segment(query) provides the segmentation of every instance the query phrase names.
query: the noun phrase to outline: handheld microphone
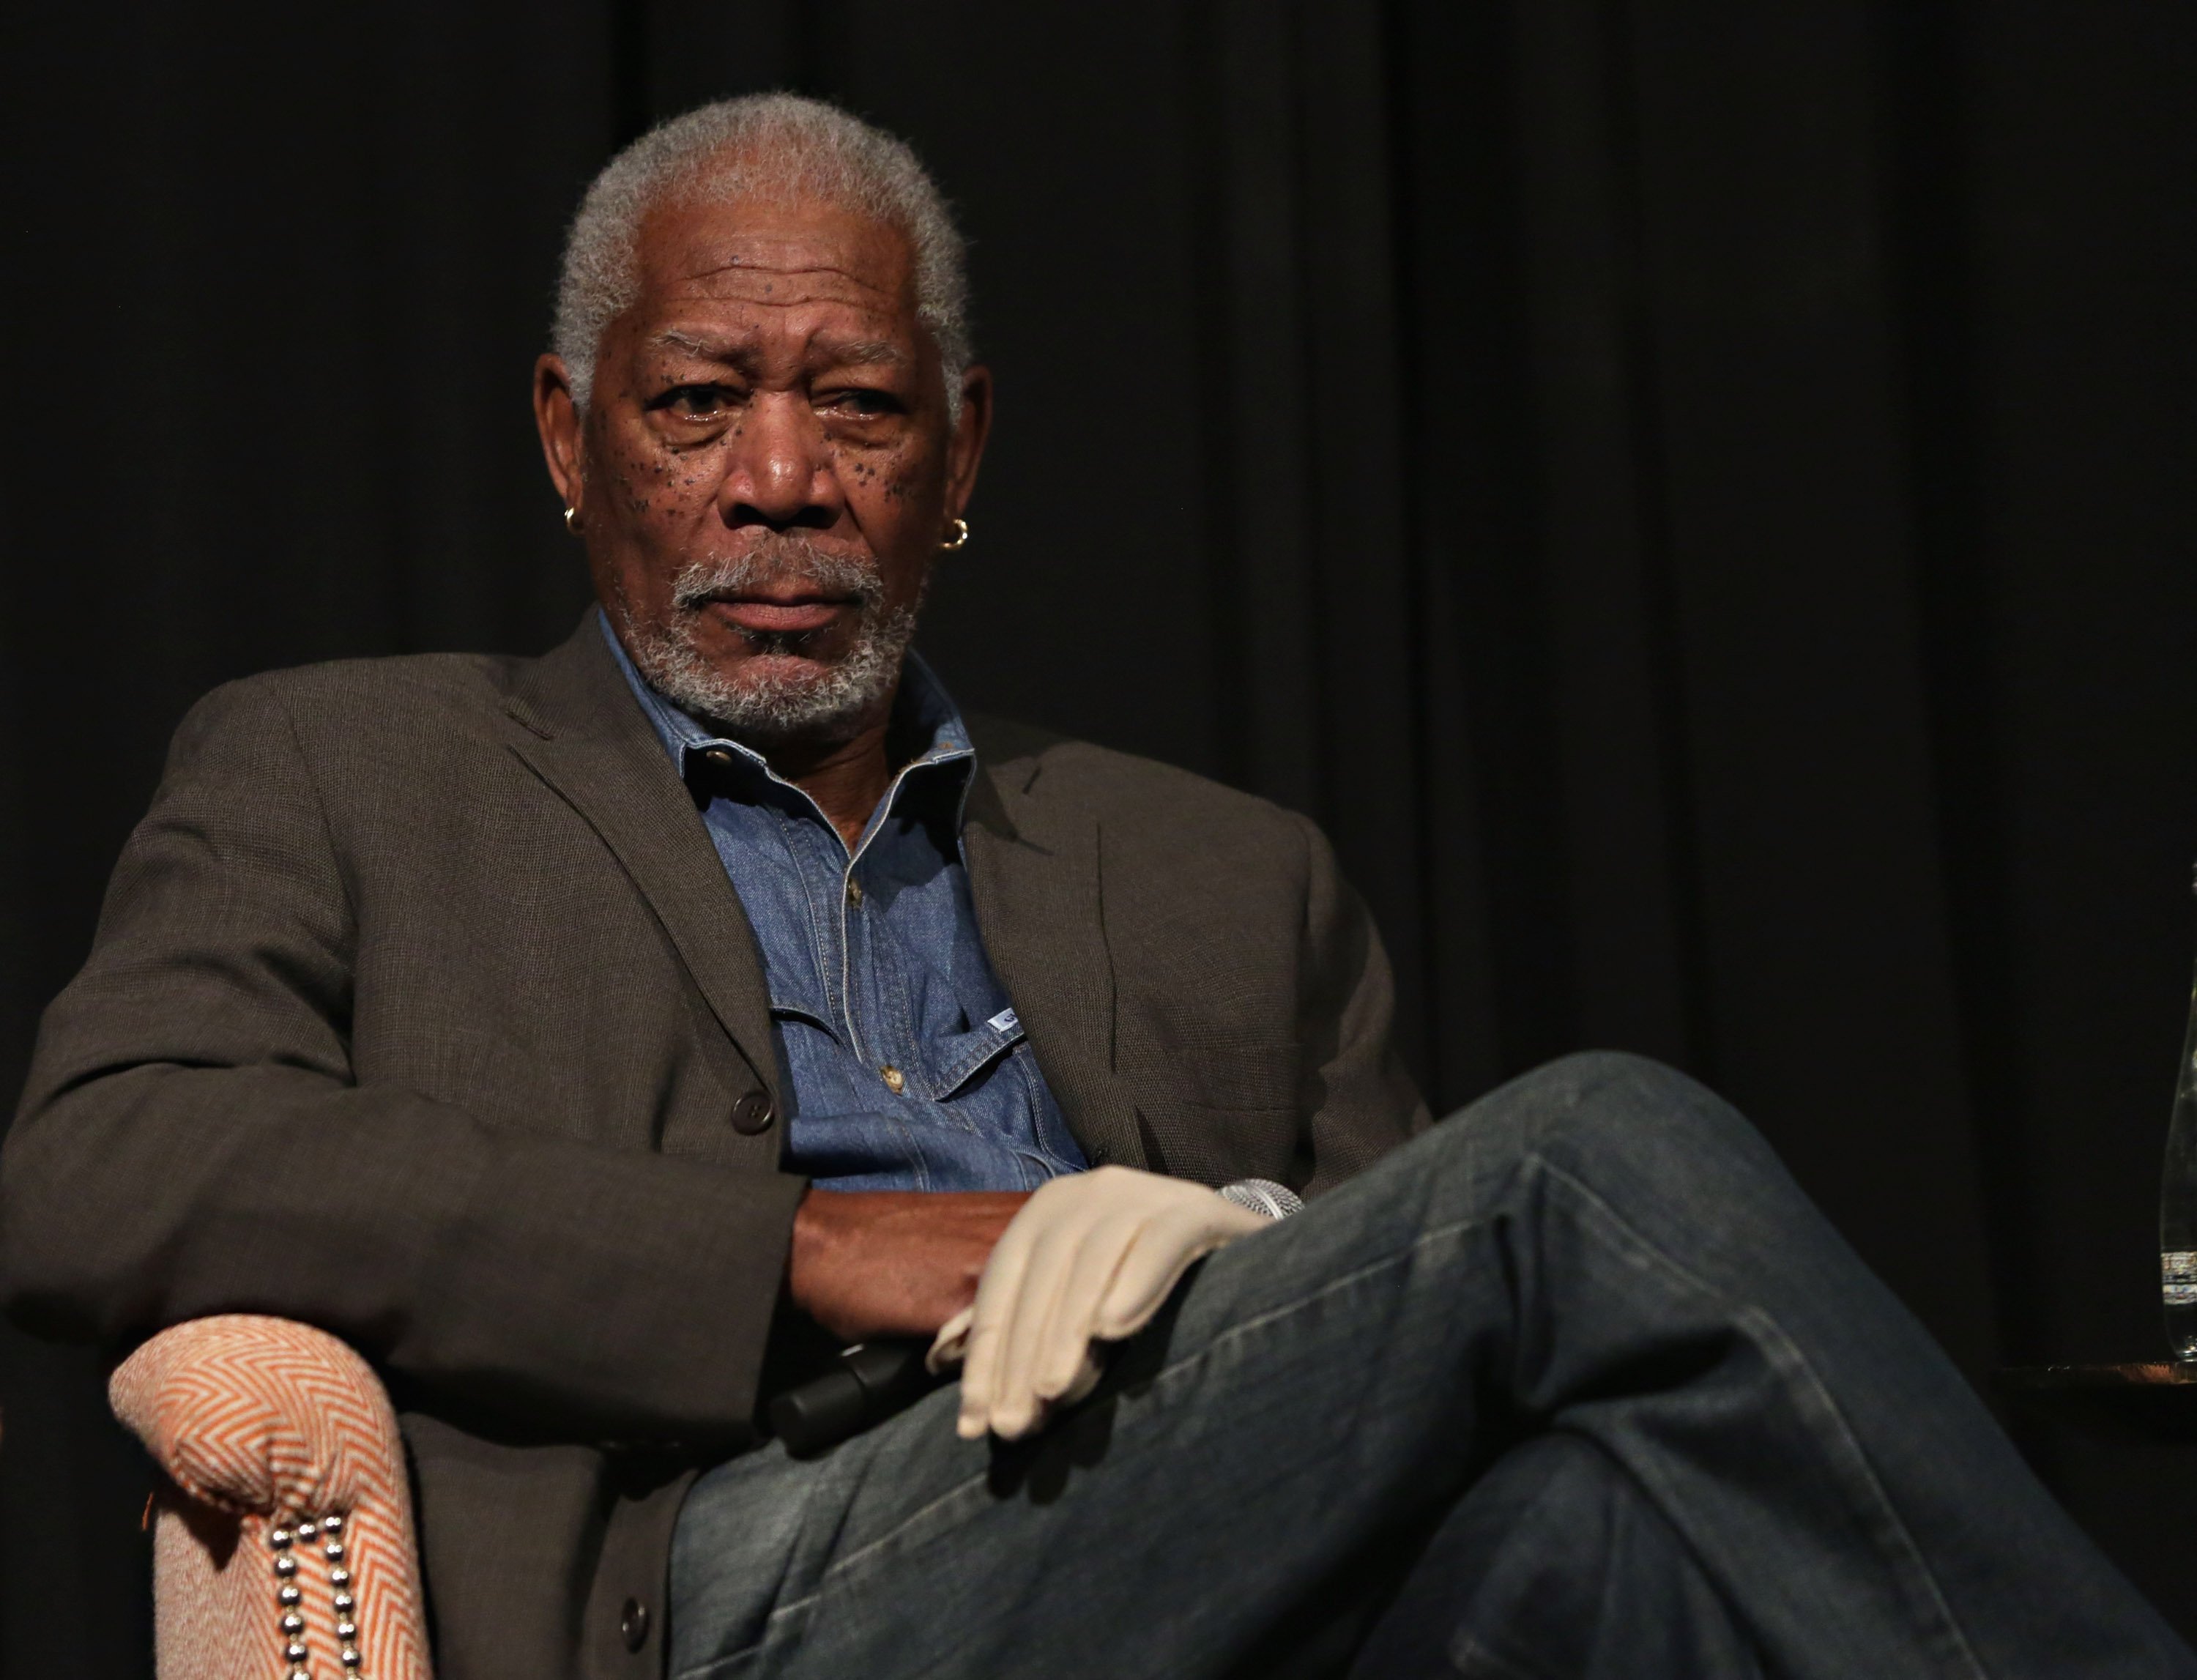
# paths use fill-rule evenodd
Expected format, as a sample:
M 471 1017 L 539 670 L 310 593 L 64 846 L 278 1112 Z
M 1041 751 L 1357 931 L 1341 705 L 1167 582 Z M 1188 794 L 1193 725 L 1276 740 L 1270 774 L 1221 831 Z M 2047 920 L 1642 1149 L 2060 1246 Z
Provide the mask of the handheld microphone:
M 948 1379 L 932 1376 L 925 1364 L 927 1341 L 893 1339 L 856 1344 L 840 1352 L 834 1367 L 824 1375 L 775 1396 L 768 1407 L 772 1430 L 796 1458 L 814 1457 L 901 1411 Z

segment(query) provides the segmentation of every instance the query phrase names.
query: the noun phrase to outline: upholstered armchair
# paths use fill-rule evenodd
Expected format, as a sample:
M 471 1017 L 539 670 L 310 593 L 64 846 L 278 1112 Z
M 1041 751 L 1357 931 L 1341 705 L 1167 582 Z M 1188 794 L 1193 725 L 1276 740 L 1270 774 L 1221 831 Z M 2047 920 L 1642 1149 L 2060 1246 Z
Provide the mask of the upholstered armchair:
M 229 1314 L 183 1324 L 152 1338 L 114 1372 L 108 1392 L 116 1416 L 140 1438 L 169 1480 L 155 1498 L 154 1555 L 157 1659 L 159 1680 L 331 1680 L 353 1674 L 375 1680 L 431 1680 L 408 1481 L 393 1411 L 377 1378 L 355 1351 L 328 1334 L 282 1318 Z

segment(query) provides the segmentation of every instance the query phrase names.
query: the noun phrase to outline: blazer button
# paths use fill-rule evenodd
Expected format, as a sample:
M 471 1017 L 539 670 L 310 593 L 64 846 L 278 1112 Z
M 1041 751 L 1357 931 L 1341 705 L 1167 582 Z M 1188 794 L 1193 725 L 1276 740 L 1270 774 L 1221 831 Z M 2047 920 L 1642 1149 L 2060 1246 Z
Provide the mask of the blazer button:
M 648 1608 L 636 1598 L 629 1597 L 623 1605 L 619 1626 L 625 1647 L 631 1653 L 639 1653 L 646 1643 L 649 1625 Z
M 736 1099 L 732 1110 L 732 1124 L 736 1132 L 745 1135 L 757 1135 L 768 1130 L 774 1120 L 774 1109 L 769 1097 L 762 1092 L 751 1092 Z

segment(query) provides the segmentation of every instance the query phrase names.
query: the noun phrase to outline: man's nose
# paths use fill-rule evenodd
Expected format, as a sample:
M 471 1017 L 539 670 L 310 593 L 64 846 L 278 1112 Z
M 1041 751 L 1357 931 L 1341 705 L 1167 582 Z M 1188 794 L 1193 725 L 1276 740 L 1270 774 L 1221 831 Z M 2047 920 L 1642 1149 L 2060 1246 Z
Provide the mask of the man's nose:
M 729 528 L 760 524 L 775 530 L 798 528 L 827 529 L 838 518 L 843 501 L 821 425 L 804 399 L 789 393 L 765 392 L 755 398 L 732 442 L 729 468 L 718 498 L 722 515 Z

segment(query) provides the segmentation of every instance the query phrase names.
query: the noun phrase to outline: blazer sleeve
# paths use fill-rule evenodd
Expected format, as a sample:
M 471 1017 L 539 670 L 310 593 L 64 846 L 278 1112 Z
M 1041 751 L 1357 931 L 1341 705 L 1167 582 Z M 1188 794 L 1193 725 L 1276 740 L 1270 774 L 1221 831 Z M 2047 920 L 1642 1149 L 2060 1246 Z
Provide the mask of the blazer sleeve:
M 352 1343 L 425 1404 L 475 1412 L 566 1439 L 739 1443 L 747 1434 L 803 1180 L 491 1127 L 462 1109 L 354 1077 L 347 1044 L 356 931 L 341 864 L 276 681 L 261 679 L 215 692 L 184 721 L 152 809 L 127 843 L 110 886 L 88 965 L 47 1011 L 19 1115 L 0 1155 L 0 1304 L 26 1329 L 120 1348 L 170 1324 L 219 1312 L 260 1312 L 317 1324 Z
M 1314 1196 L 1357 1173 L 1432 1123 L 1429 1109 L 1393 1046 L 1394 990 L 1392 970 L 1377 927 L 1364 901 L 1342 878 L 1329 841 L 1314 823 L 1292 813 L 1307 846 L 1304 925 L 1299 967 L 1300 1110 L 1306 1117 L 1313 1167 L 1305 1193 Z

